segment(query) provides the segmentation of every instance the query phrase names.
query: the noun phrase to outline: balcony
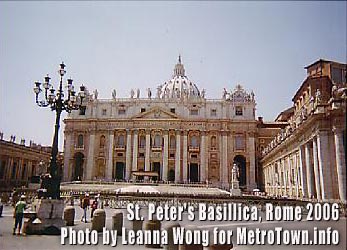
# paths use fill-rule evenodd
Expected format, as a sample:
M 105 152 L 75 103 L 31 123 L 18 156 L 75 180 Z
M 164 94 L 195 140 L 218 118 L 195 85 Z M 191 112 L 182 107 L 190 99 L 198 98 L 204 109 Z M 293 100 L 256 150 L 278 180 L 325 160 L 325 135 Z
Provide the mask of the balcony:
M 75 145 L 74 148 L 76 151 L 83 151 L 85 149 L 84 145 Z
M 117 151 L 124 151 L 126 147 L 125 145 L 115 145 L 114 149 Z
M 189 151 L 192 152 L 199 152 L 199 148 L 200 150 L 199 146 L 189 146 Z

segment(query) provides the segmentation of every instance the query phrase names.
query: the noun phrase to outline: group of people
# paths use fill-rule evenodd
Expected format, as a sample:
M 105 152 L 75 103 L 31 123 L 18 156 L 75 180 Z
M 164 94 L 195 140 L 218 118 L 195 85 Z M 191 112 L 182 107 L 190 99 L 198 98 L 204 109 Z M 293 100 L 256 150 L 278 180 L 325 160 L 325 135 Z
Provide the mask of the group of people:
M 87 193 L 83 196 L 85 197 L 80 197 L 80 207 L 84 210 L 83 213 L 81 220 L 83 222 L 87 223 L 87 209 L 88 211 L 90 206 L 91 208 L 91 210 L 90 217 L 93 218 L 94 211 L 98 208 L 98 203 L 99 195 L 95 196 L 94 200 L 92 201 L 91 201 L 88 193 Z

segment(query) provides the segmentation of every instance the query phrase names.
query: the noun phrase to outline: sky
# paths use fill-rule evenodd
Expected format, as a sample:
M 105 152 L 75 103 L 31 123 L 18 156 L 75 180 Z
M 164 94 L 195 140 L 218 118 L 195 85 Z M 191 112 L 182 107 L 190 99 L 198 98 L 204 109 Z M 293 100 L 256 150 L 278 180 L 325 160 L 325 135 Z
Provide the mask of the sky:
M 206 89 L 206 97 L 212 99 L 221 98 L 223 87 L 232 90 L 239 83 L 248 91 L 254 90 L 257 106 L 256 116 L 261 116 L 268 121 L 274 120 L 279 113 L 292 105 L 291 99 L 307 75 L 304 67 L 321 58 L 346 63 L 347 52 L 346 23 L 346 1 L 332 2 L 293 2 L 281 1 L 251 2 L 221 1 L 217 2 L 203 1 L 182 2 L 162 1 L 145 2 L 97 1 L 70 1 L 60 2 L 50 1 L 6 2 L 0 1 L 0 128 L 6 140 L 15 134 L 18 143 L 22 137 L 43 145 L 51 145 L 54 126 L 55 113 L 48 108 L 39 108 L 35 103 L 35 96 L 32 89 L 35 81 L 43 81 L 44 75 L 49 74 L 53 83 L 57 84 L 59 80 L 57 71 L 62 60 L 66 65 L 67 76 L 73 79 L 76 88 L 83 84 L 91 90 L 98 89 L 99 98 L 111 98 L 111 91 L 116 88 L 118 97 L 129 97 L 131 88 L 140 88 L 142 97 L 148 87 L 155 91 L 157 86 L 170 79 L 179 54 L 186 69 L 186 75 L 201 89 Z M 60 131 L 60 151 L 63 147 L 63 122 Z

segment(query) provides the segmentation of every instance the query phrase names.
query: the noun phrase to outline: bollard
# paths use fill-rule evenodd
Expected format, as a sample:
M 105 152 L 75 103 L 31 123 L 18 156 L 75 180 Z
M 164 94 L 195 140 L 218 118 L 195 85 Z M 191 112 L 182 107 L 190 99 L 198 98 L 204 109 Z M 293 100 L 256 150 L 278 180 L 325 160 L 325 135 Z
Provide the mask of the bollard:
M 123 219 L 123 213 L 121 212 L 116 212 L 112 217 L 112 230 L 117 230 L 117 235 L 120 236 L 122 235 Z
M 146 244 L 145 247 L 148 248 L 161 248 L 160 242 L 159 244 L 154 244 L 154 239 L 155 239 L 153 235 L 153 231 L 159 231 L 160 233 L 161 226 L 161 222 L 158 220 L 154 218 L 151 220 L 146 222 L 145 226 L 145 230 L 148 230 L 152 232 L 151 240 L 151 244 Z
M 66 226 L 73 226 L 74 224 L 75 212 L 75 208 L 71 206 L 66 206 L 68 207 L 65 207 L 63 215 L 64 219 L 66 223 Z
M 233 244 L 224 244 L 222 245 L 213 245 L 209 246 L 208 250 L 229 250 L 233 248 Z
M 179 248 L 180 247 L 176 244 L 175 246 L 173 239 L 173 228 L 177 228 L 181 226 L 180 225 L 179 223 L 170 223 L 165 226 L 165 230 L 167 231 L 168 235 L 168 243 L 165 247 L 166 250 L 178 250 Z
M 202 244 L 193 244 L 187 245 L 189 244 L 182 244 L 184 245 L 179 245 L 179 250 L 203 250 L 203 248 Z M 192 225 L 188 225 L 184 227 L 186 228 L 184 229 L 193 231 L 195 230 L 199 230 L 196 226 Z
M 103 227 L 105 227 L 106 215 L 105 210 L 103 209 L 96 209 L 93 216 L 92 221 L 92 230 L 96 230 L 97 232 L 101 232 L 103 231 Z
M 132 228 L 135 232 L 135 234 L 138 230 L 142 230 L 142 226 L 143 222 L 142 220 L 133 220 L 132 223 Z

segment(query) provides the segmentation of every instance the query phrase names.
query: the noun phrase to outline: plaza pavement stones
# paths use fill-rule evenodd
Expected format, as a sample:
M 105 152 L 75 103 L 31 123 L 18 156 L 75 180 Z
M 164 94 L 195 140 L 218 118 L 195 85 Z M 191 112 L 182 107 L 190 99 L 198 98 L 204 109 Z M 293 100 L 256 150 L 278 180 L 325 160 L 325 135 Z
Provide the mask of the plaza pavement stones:
M 10 250 L 14 249 L 23 250 L 44 250 L 48 249 L 53 250 L 74 250 L 97 249 L 102 250 L 106 249 L 125 250 L 133 249 L 142 250 L 149 249 L 142 245 L 121 245 L 121 237 L 118 237 L 118 244 L 115 249 L 110 246 L 102 245 L 101 241 L 102 233 L 99 234 L 99 246 L 89 245 L 60 245 L 60 236 L 41 235 L 19 236 L 13 236 L 12 232 L 14 220 L 13 219 L 13 208 L 8 205 L 4 206 L 3 217 L 0 218 L 0 250 Z M 320 222 L 310 222 L 305 224 L 301 224 L 297 222 L 265 222 L 259 225 L 250 222 L 250 228 L 257 226 L 261 229 L 270 229 L 276 227 L 281 227 L 289 229 L 299 229 L 306 228 L 312 230 L 313 227 L 324 228 L 331 227 L 340 231 L 340 244 L 337 246 L 331 246 L 321 245 L 302 247 L 304 246 L 295 246 L 277 245 L 273 246 L 265 245 L 256 246 L 238 245 L 234 246 L 234 250 L 269 250 L 269 247 L 278 250 L 335 250 L 346 250 L 346 239 L 345 235 L 346 229 L 346 218 L 340 218 L 340 221 Z M 76 215 L 75 216 L 75 226 L 71 227 L 75 230 L 84 230 L 87 228 L 91 229 L 90 216 L 90 209 L 88 215 L 89 222 L 85 223 L 80 221 L 83 211 L 79 206 L 75 206 Z M 189 222 L 189 224 L 194 224 L 202 228 L 206 226 L 211 227 L 218 226 L 225 229 L 232 228 L 231 222 L 223 222 L 219 223 L 213 222 L 205 222 L 202 224 L 198 222 Z M 117 209 L 113 209 L 105 208 L 106 216 L 106 228 L 112 229 L 112 215 L 116 212 L 125 210 Z M 124 227 L 131 228 L 132 226 L 128 220 L 124 219 Z M 170 222 L 162 222 L 162 228 L 166 228 Z M 187 225 L 187 221 L 180 222 L 181 226 Z M 236 222 L 235 224 L 240 224 L 240 222 Z

